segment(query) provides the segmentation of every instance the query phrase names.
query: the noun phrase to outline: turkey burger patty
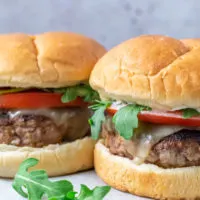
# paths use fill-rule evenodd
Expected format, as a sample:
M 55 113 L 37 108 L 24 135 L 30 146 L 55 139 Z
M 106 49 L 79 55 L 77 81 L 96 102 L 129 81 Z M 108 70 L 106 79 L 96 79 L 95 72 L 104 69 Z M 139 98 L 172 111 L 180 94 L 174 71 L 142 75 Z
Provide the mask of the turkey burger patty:
M 109 149 L 112 154 L 117 155 L 128 158 L 132 160 L 137 164 L 146 163 L 152 163 L 165 168 L 171 168 L 193 166 L 200 166 L 200 128 L 178 126 L 172 125 L 155 125 L 148 123 L 140 123 L 138 129 L 131 140 L 127 140 L 120 136 L 114 127 L 114 125 L 111 120 L 107 118 L 106 122 L 102 125 L 102 136 L 105 140 L 105 146 Z
M 80 139 L 89 134 L 89 126 L 87 120 L 90 115 L 88 108 L 75 107 L 73 108 L 57 108 L 26 110 L 5 110 L 0 112 L 0 144 L 7 144 L 19 146 L 42 147 L 50 144 L 54 144 L 73 141 L 77 139 Z

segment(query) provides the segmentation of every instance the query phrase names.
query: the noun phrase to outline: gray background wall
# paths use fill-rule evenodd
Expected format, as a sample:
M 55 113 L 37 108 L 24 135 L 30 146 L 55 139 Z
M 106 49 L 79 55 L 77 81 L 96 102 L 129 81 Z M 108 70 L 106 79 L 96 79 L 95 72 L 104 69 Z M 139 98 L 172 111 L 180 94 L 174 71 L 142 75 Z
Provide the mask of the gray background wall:
M 85 34 L 96 39 L 108 48 L 109 48 L 127 39 L 137 35 L 149 33 L 164 34 L 180 38 L 187 37 L 200 37 L 200 0 L 0 0 L 0 33 L 15 32 L 37 33 L 52 30 L 60 30 L 73 31 Z

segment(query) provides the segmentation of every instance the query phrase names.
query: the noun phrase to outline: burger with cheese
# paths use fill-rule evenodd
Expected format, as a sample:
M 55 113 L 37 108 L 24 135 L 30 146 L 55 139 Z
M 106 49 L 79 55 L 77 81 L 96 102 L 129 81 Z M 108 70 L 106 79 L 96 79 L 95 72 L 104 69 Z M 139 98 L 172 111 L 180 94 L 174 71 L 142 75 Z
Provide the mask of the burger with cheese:
M 144 35 L 127 41 L 110 50 L 106 55 L 101 58 L 95 66 L 91 74 L 90 81 L 92 88 L 98 91 L 102 100 L 93 105 L 94 114 L 89 120 L 94 138 L 101 136 L 102 139 L 96 144 L 95 151 L 95 168 L 98 175 L 108 184 L 120 190 L 129 192 L 133 194 L 159 199 L 193 199 L 200 198 L 200 192 L 199 188 L 200 180 L 200 40 L 196 39 L 180 40 L 164 36 L 156 35 Z
M 93 152 L 94 142 L 90 137 L 90 132 L 88 122 L 90 112 L 87 104 L 98 98 L 98 94 L 91 89 L 88 83 L 88 79 L 91 71 L 94 65 L 101 56 L 105 53 L 105 49 L 95 41 L 82 35 L 71 33 L 52 32 L 33 36 L 22 34 L 18 34 L 0 35 L 0 120 L 0 177 L 14 177 L 20 163 L 25 159 L 29 157 L 40 158 L 40 163 L 37 168 L 45 168 L 50 176 L 62 175 L 93 167 Z

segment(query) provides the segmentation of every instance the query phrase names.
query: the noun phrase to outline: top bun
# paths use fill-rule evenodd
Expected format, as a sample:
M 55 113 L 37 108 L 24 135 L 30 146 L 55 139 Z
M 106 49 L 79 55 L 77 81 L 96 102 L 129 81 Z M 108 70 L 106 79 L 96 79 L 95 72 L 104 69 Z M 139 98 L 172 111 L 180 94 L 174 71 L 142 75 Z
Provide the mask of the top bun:
M 199 48 L 200 46 L 200 39 L 196 38 L 194 39 L 182 39 L 181 41 L 191 48 L 191 49 L 194 48 Z
M 149 106 L 156 109 L 162 109 L 166 110 L 186 108 L 200 108 L 200 40 L 196 39 L 178 40 L 170 37 L 158 35 L 146 35 L 131 39 L 117 46 L 111 50 L 97 62 L 91 74 L 90 83 L 93 88 L 98 91 L 103 99 L 113 99 L 136 103 Z
M 52 32 L 33 36 L 22 34 L 14 34 L 0 35 L 0 87 L 33 87 L 50 88 L 63 87 L 77 84 L 88 80 L 92 69 L 97 61 L 105 52 L 105 48 L 95 41 L 79 34 L 59 32 Z

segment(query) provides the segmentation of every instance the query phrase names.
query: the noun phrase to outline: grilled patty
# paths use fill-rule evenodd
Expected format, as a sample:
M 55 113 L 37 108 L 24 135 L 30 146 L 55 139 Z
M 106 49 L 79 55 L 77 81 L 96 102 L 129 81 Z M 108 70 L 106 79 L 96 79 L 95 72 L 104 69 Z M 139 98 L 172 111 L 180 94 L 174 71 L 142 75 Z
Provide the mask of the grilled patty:
M 163 139 L 153 146 L 147 159 L 146 162 L 158 164 L 156 165 L 167 168 L 172 167 L 178 167 L 195 166 L 199 166 L 200 164 L 200 131 L 196 130 L 191 130 L 183 129 L 173 134 L 163 138 Z
M 60 109 L 53 109 L 38 111 L 34 111 L 30 114 L 32 112 L 23 110 L 19 111 L 1 111 L 0 118 L 0 144 L 9 144 L 18 146 L 42 147 L 51 144 L 55 144 L 60 143 L 66 141 L 72 141 L 83 137 L 88 134 L 89 130 L 89 126 L 87 120 L 89 116 L 88 109 L 82 108 L 62 108 Z M 43 113 L 46 115 L 41 115 Z
M 183 129 L 170 135 L 163 138 L 154 144 L 152 146 L 148 154 L 145 158 L 144 163 L 152 163 L 164 168 L 172 168 L 192 166 L 200 166 L 200 130 L 193 130 Z M 102 135 L 105 140 L 105 144 L 112 154 L 117 155 L 128 158 L 132 160 L 134 159 L 136 154 L 137 148 L 138 140 L 134 138 L 131 140 L 126 140 L 119 135 L 113 128 L 109 130 L 104 125 L 102 128 Z

